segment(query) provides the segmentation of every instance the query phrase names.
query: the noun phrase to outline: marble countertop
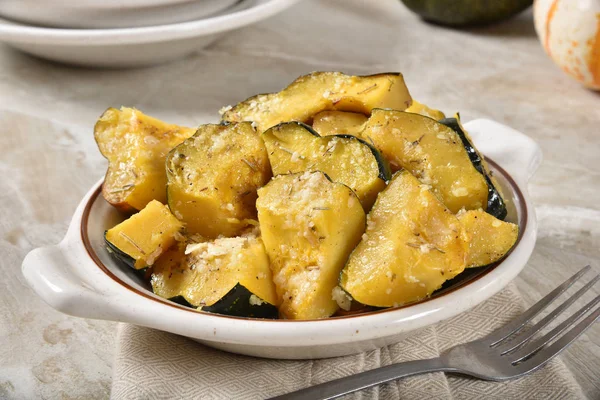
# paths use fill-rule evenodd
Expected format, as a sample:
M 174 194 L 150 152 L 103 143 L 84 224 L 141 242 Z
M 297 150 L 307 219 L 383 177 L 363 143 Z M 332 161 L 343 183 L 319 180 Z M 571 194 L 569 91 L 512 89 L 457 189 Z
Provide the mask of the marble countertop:
M 0 45 L 0 235 L 0 399 L 98 399 L 109 398 L 116 329 L 115 323 L 73 318 L 54 311 L 34 295 L 21 276 L 20 265 L 26 253 L 33 248 L 60 241 L 78 201 L 88 188 L 105 173 L 106 163 L 96 149 L 91 130 L 96 119 L 108 106 L 129 105 L 169 122 L 190 126 L 218 120 L 217 109 L 257 93 L 279 90 L 297 76 L 315 70 L 336 70 L 359 74 L 401 70 L 415 99 L 448 112 L 459 111 L 465 121 L 481 117 L 491 118 L 532 136 L 543 148 L 545 160 L 530 185 L 540 224 L 538 244 L 531 261 L 515 282 L 528 305 L 589 262 L 600 272 L 600 94 L 586 90 L 562 73 L 545 55 L 535 35 L 530 11 L 508 22 L 486 28 L 456 31 L 423 23 L 395 1 L 304 1 L 270 20 L 235 32 L 185 60 L 152 68 L 133 70 L 101 70 L 73 68 L 41 61 Z M 600 398 L 600 323 L 561 356 L 589 398 Z

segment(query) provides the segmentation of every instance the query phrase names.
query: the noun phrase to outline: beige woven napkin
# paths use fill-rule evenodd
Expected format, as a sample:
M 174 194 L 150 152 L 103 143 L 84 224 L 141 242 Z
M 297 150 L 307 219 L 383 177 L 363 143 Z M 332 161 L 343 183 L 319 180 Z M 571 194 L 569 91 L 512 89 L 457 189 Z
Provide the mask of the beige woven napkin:
M 424 330 L 400 343 L 362 354 L 331 359 L 308 361 L 269 360 L 236 355 L 212 349 L 180 336 L 127 324 L 120 324 L 118 335 L 118 346 L 114 369 L 112 396 L 114 400 L 129 399 L 262 399 L 373 368 L 409 360 L 434 357 L 451 346 L 480 337 L 511 320 L 523 310 L 522 301 L 513 284 L 498 294 L 469 312 Z M 347 396 L 348 399 L 572 399 L 583 398 L 580 388 L 560 360 L 555 359 L 544 368 L 523 378 L 505 383 L 493 383 L 441 373 L 427 374 L 404 379 Z

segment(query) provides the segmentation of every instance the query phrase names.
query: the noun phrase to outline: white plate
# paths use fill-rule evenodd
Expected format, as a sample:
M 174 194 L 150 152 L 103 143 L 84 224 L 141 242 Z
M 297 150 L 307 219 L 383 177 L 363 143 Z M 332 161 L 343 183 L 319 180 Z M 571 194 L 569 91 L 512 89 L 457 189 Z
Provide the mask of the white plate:
M 82 200 L 75 213 L 66 236 L 60 244 L 35 250 L 29 253 L 23 263 L 23 274 L 34 291 L 51 306 L 65 313 L 82 317 L 127 322 L 188 336 L 209 346 L 237 353 L 270 358 L 293 359 L 321 358 L 346 355 L 368 350 L 397 342 L 420 329 L 468 310 L 497 293 L 519 274 L 527 262 L 535 245 L 537 229 L 535 213 L 527 191 L 527 182 L 541 162 L 541 151 L 537 144 L 526 136 L 510 128 L 489 120 L 475 120 L 465 125 L 478 148 L 487 156 L 504 193 L 508 211 L 508 220 L 520 223 L 520 237 L 512 252 L 501 262 L 489 267 L 469 270 L 462 274 L 462 281 L 424 301 L 403 307 L 383 310 L 366 314 L 310 321 L 266 320 L 231 317 L 201 312 L 178 305 L 154 295 L 145 283 L 135 276 L 132 270 L 115 261 L 107 252 L 103 238 L 104 230 L 123 220 L 122 216 L 99 195 L 102 181 L 97 183 Z
M 58 29 L 28 26 L 5 20 L 0 18 L 0 40 L 13 47 L 36 56 L 55 61 L 71 64 L 95 67 L 125 67 L 144 66 L 162 63 L 190 54 L 210 44 L 226 32 L 261 21 L 286 9 L 300 0 L 245 0 L 225 14 L 200 20 L 175 24 L 123 29 Z
M 0 5 L 0 16 L 27 24 L 38 25 L 59 28 L 124 28 L 170 24 L 199 19 L 224 11 L 234 5 L 239 0 L 149 0 L 131 1 L 73 0 L 69 1 L 53 0 L 1 0 Z

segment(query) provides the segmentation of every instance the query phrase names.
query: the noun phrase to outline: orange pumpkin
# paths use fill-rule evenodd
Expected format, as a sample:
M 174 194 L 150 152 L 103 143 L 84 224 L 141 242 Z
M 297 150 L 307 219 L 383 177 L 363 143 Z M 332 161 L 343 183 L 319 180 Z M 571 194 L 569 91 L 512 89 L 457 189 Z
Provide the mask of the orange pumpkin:
M 537 33 L 545 50 L 558 66 L 585 86 L 600 91 L 600 0 L 536 0 L 534 4 L 534 18 Z

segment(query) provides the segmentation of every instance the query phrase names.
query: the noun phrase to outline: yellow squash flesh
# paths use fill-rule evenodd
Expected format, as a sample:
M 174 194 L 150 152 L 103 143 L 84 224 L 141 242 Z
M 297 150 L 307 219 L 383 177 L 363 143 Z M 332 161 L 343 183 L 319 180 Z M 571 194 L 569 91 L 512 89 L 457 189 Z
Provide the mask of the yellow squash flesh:
M 489 177 L 492 184 L 500 197 L 504 200 L 504 196 L 502 192 L 502 188 L 497 181 L 494 175 L 491 171 L 488 163 L 484 156 L 480 153 L 478 149 L 474 147 L 474 142 L 469 133 L 462 124 L 461 118 L 458 112 L 453 115 L 456 120 L 460 129 L 470 143 L 472 144 L 475 151 L 481 160 L 481 165 L 484 171 L 485 175 Z
M 198 307 L 213 305 L 223 297 L 239 283 L 260 299 L 274 305 L 278 304 L 268 258 L 261 239 L 255 236 L 248 235 L 234 238 L 222 238 L 206 242 L 188 245 L 185 255 L 183 249 L 174 249 L 159 259 L 154 267 L 151 282 L 155 293 L 167 299 L 181 296 L 192 305 Z
M 358 136 L 364 125 L 368 119 L 365 115 L 351 112 L 335 111 L 324 111 L 314 115 L 312 126 L 314 130 L 322 136 L 345 134 L 346 135 Z
M 95 139 L 102 155 L 108 159 L 109 164 L 102 190 L 103 196 L 109 203 L 121 210 L 130 212 L 143 209 L 152 200 L 157 200 L 166 204 L 166 184 L 167 180 L 164 165 L 167 153 L 194 133 L 194 129 L 166 123 L 146 115 L 136 109 L 123 107 L 119 110 L 112 108 L 107 109 L 96 123 L 94 130 Z
M 367 219 L 367 229 L 361 241 L 351 255 L 340 277 L 340 285 L 354 300 L 367 305 L 379 307 L 391 307 L 413 302 L 426 298 L 447 280 L 453 278 L 464 270 L 466 254 L 468 246 L 468 237 L 458 219 L 445 207 L 430 190 L 407 171 L 400 171 L 395 174 L 388 186 L 379 196 Z
M 320 137 L 307 126 L 299 123 L 290 122 L 277 125 L 262 134 L 263 139 L 267 148 L 272 169 L 275 175 L 308 171 L 321 171 L 325 173 L 335 182 L 342 183 L 352 189 L 359 199 L 365 210 L 369 210 L 375 201 L 378 193 L 385 188 L 385 181 L 390 178 L 389 167 L 381 155 L 374 149 L 354 137 L 348 138 L 330 136 Z
M 373 110 L 372 114 L 359 136 L 376 147 L 390 163 L 392 171 L 404 168 L 417 177 L 421 182 L 432 186 L 433 191 L 452 212 L 456 213 L 463 208 L 468 209 L 487 208 L 488 187 L 484 176 L 475 169 L 457 133 L 450 128 L 430 118 L 418 114 L 389 110 Z
M 510 251 L 517 241 L 519 230 L 518 225 L 508 222 L 502 221 L 487 213 L 482 210 L 471 210 L 457 213 L 457 217 L 470 237 L 467 255 L 467 267 L 478 267 L 491 264 L 500 260 Z
M 314 115 L 323 111 L 333 110 L 354 112 L 369 115 L 373 108 L 387 108 L 403 110 L 411 105 L 411 97 L 405 84 L 402 75 L 397 73 L 390 73 L 367 76 L 351 76 L 336 72 L 315 72 L 298 78 L 291 84 L 279 93 L 265 94 L 254 96 L 238 104 L 223 114 L 223 120 L 232 122 L 249 121 L 255 122 L 258 131 L 263 132 L 269 128 L 282 122 L 295 121 L 310 123 Z
M 135 260 L 134 268 L 139 269 L 152 265 L 157 258 L 177 242 L 175 238 L 183 228 L 183 224 L 171 214 L 167 206 L 153 199 L 144 209 L 107 231 L 105 237 L 111 244 L 130 257 Z
M 359 241 L 365 227 L 365 214 L 359 201 L 349 188 L 341 184 L 332 182 L 321 172 L 281 175 L 274 178 L 264 187 L 258 190 L 259 197 L 257 201 L 258 215 L 262 237 L 270 261 L 280 306 L 280 314 L 286 319 L 316 319 L 329 317 L 337 311 L 338 305 L 333 299 L 332 291 L 336 287 L 339 274 L 352 250 Z
M 171 299 L 181 295 L 183 290 L 189 282 L 191 277 L 189 266 L 185 264 L 185 243 L 178 243 L 178 245 L 172 247 L 157 259 L 153 267 L 150 281 L 154 293 L 166 299 Z
M 169 155 L 166 162 L 168 181 L 167 190 L 169 207 L 175 216 L 186 223 L 187 232 L 200 234 L 208 238 L 215 238 L 219 236 L 237 236 L 256 216 L 256 190 L 268 182 L 271 176 L 271 171 L 266 149 L 262 140 L 249 122 L 226 125 L 204 125 L 199 128 L 196 134 L 174 149 Z
M 411 106 L 406 109 L 405 112 L 415 113 L 431 118 L 435 120 L 440 120 L 445 118 L 445 114 L 439 110 L 431 108 L 426 105 L 419 102 L 413 99 Z

